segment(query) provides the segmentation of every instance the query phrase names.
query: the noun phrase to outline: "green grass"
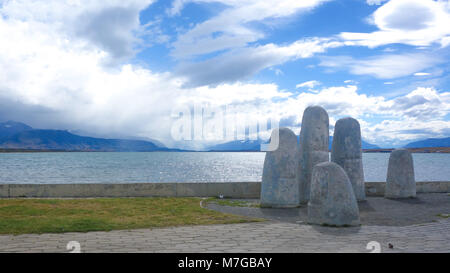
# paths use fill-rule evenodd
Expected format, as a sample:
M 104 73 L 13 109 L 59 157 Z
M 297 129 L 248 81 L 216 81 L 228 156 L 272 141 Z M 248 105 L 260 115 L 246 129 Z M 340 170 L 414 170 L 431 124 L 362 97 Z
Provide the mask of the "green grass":
M 227 224 L 259 221 L 259 220 L 236 215 L 226 214 L 199 207 L 201 199 L 197 198 L 106 198 L 103 199 L 0 199 L 0 234 L 56 233 L 71 232 L 103 231 L 146 228 L 156 228 L 173 226 L 194 225 Z
M 260 205 L 258 203 L 246 201 L 239 200 L 221 199 L 214 197 L 206 200 L 206 202 L 213 203 L 223 206 L 240 207 L 260 207 Z

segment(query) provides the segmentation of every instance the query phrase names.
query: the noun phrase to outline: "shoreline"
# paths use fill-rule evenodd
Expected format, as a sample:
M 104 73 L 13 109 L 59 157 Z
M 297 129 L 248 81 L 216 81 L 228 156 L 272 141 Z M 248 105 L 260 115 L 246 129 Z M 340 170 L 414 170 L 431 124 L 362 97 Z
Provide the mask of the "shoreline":
M 450 153 L 450 147 L 427 147 L 425 148 L 403 148 L 413 153 Z M 391 148 L 389 149 L 363 149 L 363 153 L 390 153 L 396 149 Z
M 251 152 L 260 153 L 266 153 L 262 151 L 246 150 L 235 151 L 231 150 L 219 151 L 214 150 L 208 151 L 202 151 L 180 150 L 170 150 L 140 151 L 108 151 L 86 150 L 64 150 L 42 149 L 8 149 L 0 148 L 0 153 L 46 153 L 132 153 L 151 153 L 156 152 L 179 153 L 253 153 Z M 434 153 L 445 154 L 450 153 L 450 147 L 429 147 L 427 148 L 403 148 L 413 153 Z M 363 153 L 390 153 L 396 149 L 392 148 L 380 149 L 362 149 Z

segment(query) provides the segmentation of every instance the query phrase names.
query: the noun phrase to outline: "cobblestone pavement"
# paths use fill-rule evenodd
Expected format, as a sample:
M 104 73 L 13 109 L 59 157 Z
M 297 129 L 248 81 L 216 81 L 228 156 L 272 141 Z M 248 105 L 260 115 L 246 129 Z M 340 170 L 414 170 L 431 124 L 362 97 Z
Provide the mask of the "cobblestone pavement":
M 210 208 L 225 212 L 267 218 L 266 222 L 226 225 L 194 226 L 124 231 L 53 234 L 31 234 L 15 236 L 9 235 L 0 235 L 0 252 L 69 252 L 66 245 L 71 241 L 80 242 L 81 252 L 219 252 L 257 253 L 264 252 L 371 252 L 366 247 L 369 242 L 376 241 L 381 245 L 381 252 L 443 252 L 450 253 L 450 218 L 437 217 L 438 213 L 447 215 L 450 211 L 450 196 L 446 194 L 424 194 L 413 200 L 389 200 L 382 198 L 369 198 L 367 202 L 360 204 L 362 227 L 338 228 L 305 225 L 305 208 L 281 211 L 255 208 L 219 207 Z M 392 249 L 387 246 L 393 244 Z
M 268 222 L 227 225 L 195 226 L 145 230 L 77 233 L 30 235 L 8 236 L 0 236 L 0 252 L 69 252 L 66 248 L 69 241 L 79 241 L 81 248 L 81 252 L 214 252 L 303 252 L 371 252 L 366 249 L 368 242 L 375 241 L 380 243 L 382 252 L 450 252 L 450 219 L 444 219 L 437 222 L 402 227 L 394 226 L 363 226 L 359 228 L 337 228 L 314 226 L 283 222 L 267 221 Z M 389 243 L 393 245 L 393 250 L 388 247 Z

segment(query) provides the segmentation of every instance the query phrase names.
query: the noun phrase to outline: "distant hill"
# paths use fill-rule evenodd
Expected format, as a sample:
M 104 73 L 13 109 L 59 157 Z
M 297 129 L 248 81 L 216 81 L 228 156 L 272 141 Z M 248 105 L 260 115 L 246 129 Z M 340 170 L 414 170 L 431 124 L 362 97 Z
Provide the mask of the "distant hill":
M 207 151 L 260 151 L 260 145 L 263 144 L 267 143 L 269 141 L 261 140 L 235 140 L 237 141 L 233 141 L 208 147 Z M 363 140 L 362 141 L 362 149 L 379 149 L 379 147 L 373 144 L 371 144 Z M 333 138 L 334 137 L 330 136 L 329 145 L 329 149 L 331 150 Z M 297 139 L 299 139 L 299 136 L 297 136 Z
M 8 122 L 4 122 L 0 123 L 0 141 L 21 132 L 28 130 L 32 130 L 33 128 L 23 123 L 11 121 L 6 121 Z
M 143 137 L 130 136 L 118 134 L 114 134 L 114 135 L 108 137 L 103 134 L 100 134 L 86 131 L 78 129 L 74 130 L 69 130 L 67 131 L 75 135 L 82 136 L 97 138 L 110 139 L 121 139 L 134 140 L 138 140 L 150 142 L 161 148 L 167 148 L 164 143 L 154 139 Z
M 380 147 L 376 145 L 369 143 L 363 140 L 362 141 L 362 149 L 366 150 L 367 149 L 380 149 Z M 333 136 L 330 136 L 329 143 L 329 148 L 331 151 L 333 139 Z
M 57 150 L 80 151 L 106 151 L 129 152 L 173 151 L 178 151 L 159 146 L 149 141 L 137 140 L 111 139 L 97 138 L 81 136 L 73 134 L 67 131 L 57 130 L 48 130 L 34 129 L 23 123 L 9 121 L 4 123 L 0 123 L 0 148 L 5 149 L 17 149 L 40 150 Z
M 233 141 L 208 147 L 207 150 L 210 151 L 260 151 L 260 146 L 262 143 L 266 143 L 268 141 L 260 140 L 235 140 L 237 141 Z
M 379 149 L 380 147 L 374 144 L 369 143 L 363 140 L 362 141 L 362 149 Z
M 446 138 L 431 138 L 423 140 L 410 143 L 405 146 L 405 148 L 423 148 L 442 147 L 450 147 L 450 137 Z

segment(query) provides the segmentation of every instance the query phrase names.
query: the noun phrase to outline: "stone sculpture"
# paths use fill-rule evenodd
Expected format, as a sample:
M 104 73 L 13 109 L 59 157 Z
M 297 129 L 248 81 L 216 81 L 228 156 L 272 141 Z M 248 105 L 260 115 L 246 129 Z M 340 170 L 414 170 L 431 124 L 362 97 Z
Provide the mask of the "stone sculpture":
M 308 223 L 312 224 L 332 226 L 356 226 L 360 225 L 359 210 L 351 182 L 342 167 L 332 162 L 324 162 L 316 165 L 313 170 L 311 188 L 311 193 L 310 200 L 308 204 Z
M 389 159 L 388 171 L 387 175 L 385 195 L 386 198 L 409 198 L 416 197 L 416 184 L 415 179 L 413 159 L 411 154 L 408 150 L 404 149 L 397 149 L 392 152 Z
M 319 163 L 329 161 L 329 118 L 327 112 L 322 107 L 316 106 L 311 106 L 306 109 L 303 116 L 302 125 L 300 134 L 299 153 L 299 161 L 297 167 L 297 179 L 300 189 L 300 203 L 305 205 L 308 201 L 310 196 L 310 189 L 312 173 L 314 166 Z
M 282 208 L 297 207 L 299 204 L 299 184 L 297 183 L 295 170 L 298 162 L 298 147 L 297 137 L 294 132 L 287 128 L 273 129 L 271 140 L 276 137 L 278 137 L 279 144 L 277 150 L 267 152 L 265 158 L 262 181 L 260 202 L 262 207 L 275 207 Z
M 357 200 L 362 201 L 366 200 L 365 189 L 365 184 L 362 158 L 362 154 L 361 131 L 359 122 L 353 118 L 345 118 L 337 121 L 335 126 L 332 146 L 331 161 L 341 166 L 345 171 L 350 180 Z

